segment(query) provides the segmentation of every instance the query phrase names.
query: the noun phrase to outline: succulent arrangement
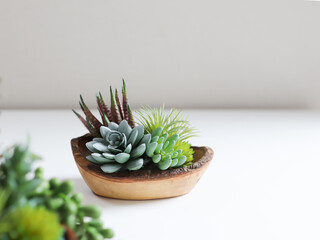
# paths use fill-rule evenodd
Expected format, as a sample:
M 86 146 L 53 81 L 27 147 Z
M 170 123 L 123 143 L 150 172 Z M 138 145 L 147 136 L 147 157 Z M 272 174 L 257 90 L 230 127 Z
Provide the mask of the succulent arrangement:
M 105 229 L 100 218 L 100 210 L 95 206 L 85 206 L 81 204 L 83 198 L 81 194 L 73 192 L 73 185 L 71 181 L 61 181 L 55 178 L 48 180 L 43 179 L 43 169 L 40 167 L 33 171 L 33 164 L 39 157 L 31 153 L 28 146 L 22 145 L 16 145 L 4 152 L 0 159 L 0 240 L 13 239 L 24 239 L 29 240 L 42 239 L 57 240 L 68 239 L 66 240 L 75 239 L 83 240 L 113 238 L 113 233 L 111 229 Z
M 93 139 L 85 144 L 89 151 L 90 149 L 91 154 L 87 156 L 87 160 L 95 164 L 100 165 L 101 170 L 107 173 L 112 173 L 120 171 L 135 171 L 147 167 L 156 167 L 162 170 L 166 170 L 170 168 L 177 168 L 192 164 L 194 151 L 187 139 L 196 136 L 197 130 L 192 127 L 187 119 L 181 115 L 180 111 L 173 109 L 166 113 L 163 106 L 159 108 L 143 107 L 136 111 L 138 121 L 134 121 L 133 113 L 128 103 L 127 90 L 125 81 L 123 79 L 122 96 L 122 102 L 120 102 L 117 89 L 113 92 L 112 86 L 110 89 L 110 98 L 111 108 L 106 105 L 101 93 L 96 96 L 98 108 L 102 121 L 98 120 L 86 105 L 81 95 L 79 104 L 85 116 L 83 117 L 73 109 L 73 111 L 88 130 Z

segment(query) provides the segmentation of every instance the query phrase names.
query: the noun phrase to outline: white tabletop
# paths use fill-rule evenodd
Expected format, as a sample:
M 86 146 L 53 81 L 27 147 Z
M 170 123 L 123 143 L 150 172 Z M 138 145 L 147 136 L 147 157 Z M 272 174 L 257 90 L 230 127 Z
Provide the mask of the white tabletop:
M 46 177 L 56 177 L 73 180 L 77 190 L 84 194 L 86 203 L 99 205 L 103 211 L 102 217 L 106 226 L 114 229 L 116 233 L 115 240 L 174 240 L 178 239 L 189 240 L 201 239 L 230 240 L 249 240 L 320 239 L 320 113 L 301 111 L 229 111 L 187 110 L 183 112 L 189 116 L 190 122 L 201 131 L 201 137 L 192 139 L 192 145 L 204 145 L 212 147 L 215 152 L 213 161 L 204 175 L 193 190 L 187 195 L 170 199 L 146 201 L 134 201 L 114 200 L 95 196 L 82 179 L 74 162 L 70 146 L 70 139 L 86 133 L 85 129 L 71 111 L 62 110 L 48 111 L 2 111 L 0 117 L 0 147 L 25 140 L 28 132 L 32 138 L 32 149 L 43 157 L 43 161 L 38 163 L 44 167 Z

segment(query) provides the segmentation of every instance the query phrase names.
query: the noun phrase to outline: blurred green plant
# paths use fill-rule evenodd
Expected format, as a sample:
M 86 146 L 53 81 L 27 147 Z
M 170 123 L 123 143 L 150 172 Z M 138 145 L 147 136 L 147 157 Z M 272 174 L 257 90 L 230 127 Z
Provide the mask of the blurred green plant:
M 26 206 L 35 207 L 42 207 L 57 214 L 60 223 L 64 224 L 74 231 L 76 235 L 80 240 L 93 239 L 113 238 L 113 231 L 110 229 L 105 229 L 100 219 L 100 210 L 95 206 L 85 206 L 81 204 L 83 198 L 81 194 L 72 192 L 74 187 L 71 181 L 61 181 L 55 178 L 46 181 L 43 176 L 43 169 L 39 168 L 33 170 L 33 163 L 40 158 L 31 152 L 28 145 L 17 144 L 3 153 L 0 159 L 0 188 L 4 190 L 0 198 L 8 200 L 2 203 L 2 212 L 4 215 L 16 209 L 21 209 Z
M 1 219 L 0 226 L 0 235 L 3 234 L 3 239 L 18 240 L 24 239 L 25 240 L 34 240 L 39 239 L 54 240 L 61 239 L 63 232 L 63 228 L 60 224 L 57 214 L 54 213 L 48 210 L 43 207 L 39 207 L 23 206 L 16 209 L 12 210 L 6 215 Z

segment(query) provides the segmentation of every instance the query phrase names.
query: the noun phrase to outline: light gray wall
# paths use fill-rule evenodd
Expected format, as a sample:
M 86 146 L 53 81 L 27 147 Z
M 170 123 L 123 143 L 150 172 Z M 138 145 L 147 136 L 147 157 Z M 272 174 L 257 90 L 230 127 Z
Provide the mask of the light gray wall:
M 280 108 L 285 107 L 320 108 L 320 35 L 319 31 L 320 15 L 320 2 L 295 1 L 245 0 L 164 0 L 158 1 L 142 0 L 0 0 L 0 75 L 3 81 L 0 87 L 0 108 L 69 108 L 77 106 L 79 93 L 83 94 L 88 104 L 93 106 L 96 92 L 101 89 L 106 96 L 109 84 L 120 88 L 122 77 L 126 78 L 131 102 L 135 107 L 139 104 L 159 105 L 165 102 L 167 106 L 188 107 L 243 107 Z

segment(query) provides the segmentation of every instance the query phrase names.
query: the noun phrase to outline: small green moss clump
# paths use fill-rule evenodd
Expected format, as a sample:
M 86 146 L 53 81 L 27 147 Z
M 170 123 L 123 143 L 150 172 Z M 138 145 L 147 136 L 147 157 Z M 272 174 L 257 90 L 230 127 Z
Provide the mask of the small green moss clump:
M 56 240 L 60 238 L 63 233 L 63 229 L 59 222 L 58 215 L 42 207 L 36 207 L 26 206 L 24 207 L 20 207 L 15 210 L 11 212 L 6 216 L 4 220 L 5 224 L 1 227 L 7 229 L 7 236 L 12 240 L 44 240 L 42 239 L 51 240 Z

